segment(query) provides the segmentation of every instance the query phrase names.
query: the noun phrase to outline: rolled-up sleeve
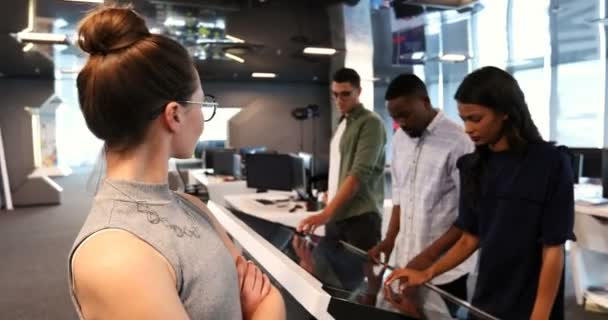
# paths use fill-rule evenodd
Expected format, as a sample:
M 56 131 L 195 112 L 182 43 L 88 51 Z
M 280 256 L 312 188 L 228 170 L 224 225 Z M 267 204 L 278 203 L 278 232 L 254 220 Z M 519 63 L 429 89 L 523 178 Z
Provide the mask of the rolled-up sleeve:
M 361 183 L 366 183 L 374 172 L 374 169 L 378 166 L 384 166 L 384 164 L 379 164 L 378 161 L 382 153 L 386 143 L 386 134 L 384 125 L 378 117 L 370 116 L 362 125 L 359 137 L 356 143 L 356 146 L 353 164 L 347 175 L 356 177 Z

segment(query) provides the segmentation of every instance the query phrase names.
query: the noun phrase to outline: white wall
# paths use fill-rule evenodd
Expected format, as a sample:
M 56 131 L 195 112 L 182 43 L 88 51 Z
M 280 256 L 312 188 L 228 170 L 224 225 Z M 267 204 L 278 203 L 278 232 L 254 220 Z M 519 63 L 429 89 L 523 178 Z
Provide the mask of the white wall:
M 302 151 L 312 153 L 313 149 L 313 131 L 317 136 L 316 150 L 318 155 L 327 157 L 329 150 L 329 142 L 331 137 L 330 110 L 329 86 L 325 84 L 277 83 L 272 81 L 248 82 L 208 82 L 203 82 L 203 88 L 206 93 L 214 95 L 222 107 L 241 107 L 242 111 L 230 120 L 229 127 L 229 143 L 231 147 L 264 146 L 282 152 L 293 152 Z M 305 107 L 311 104 L 317 104 L 321 110 L 320 118 L 315 119 L 317 129 L 314 129 L 312 120 L 298 121 L 292 117 L 291 113 L 295 108 Z M 301 127 L 303 123 L 303 149 L 300 149 Z

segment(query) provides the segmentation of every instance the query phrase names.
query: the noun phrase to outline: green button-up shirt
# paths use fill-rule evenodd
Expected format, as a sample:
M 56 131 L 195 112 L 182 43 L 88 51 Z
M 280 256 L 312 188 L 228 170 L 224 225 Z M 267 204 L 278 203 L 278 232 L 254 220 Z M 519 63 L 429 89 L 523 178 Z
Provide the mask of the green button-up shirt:
M 347 122 L 340 141 L 340 154 L 339 187 L 348 176 L 355 176 L 359 181 L 359 189 L 345 204 L 340 207 L 332 217 L 333 222 L 371 212 L 381 214 L 383 209 L 384 193 L 384 175 L 386 134 L 383 121 L 375 112 L 365 109 L 362 105 L 358 105 L 347 115 L 340 120 Z

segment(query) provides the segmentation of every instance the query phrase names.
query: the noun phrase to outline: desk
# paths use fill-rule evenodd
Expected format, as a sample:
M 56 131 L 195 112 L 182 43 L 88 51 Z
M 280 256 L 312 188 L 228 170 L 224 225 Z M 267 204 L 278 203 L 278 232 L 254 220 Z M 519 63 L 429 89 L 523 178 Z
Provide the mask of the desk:
M 255 189 L 247 188 L 245 180 L 225 180 L 229 177 L 209 175 L 206 174 L 207 169 L 196 169 L 194 170 L 189 170 L 188 173 L 189 184 L 201 183 L 207 187 L 209 194 L 210 200 L 222 206 L 226 206 L 225 197 L 229 195 L 242 194 L 248 194 L 255 193 Z
M 577 237 L 577 241 L 571 244 L 570 253 L 574 286 L 577 303 L 580 305 L 584 303 L 587 289 L 591 286 L 596 285 L 608 285 L 608 206 L 599 206 L 593 207 L 586 205 L 577 204 L 575 207 L 575 221 L 574 230 Z
M 304 202 L 298 202 L 290 201 L 267 205 L 258 202 L 257 200 L 261 199 L 273 201 L 288 199 L 294 195 L 290 192 L 271 191 L 264 193 L 253 193 L 246 194 L 225 196 L 225 201 L 226 205 L 246 214 L 268 221 L 278 223 L 293 228 L 297 228 L 298 224 L 304 219 L 312 215 L 319 213 L 321 211 L 312 212 L 306 211 Z M 322 236 L 324 235 L 324 227 L 322 226 L 315 231 L 315 234 Z M 295 204 L 299 204 L 303 209 L 298 209 L 293 212 L 289 212 L 290 208 L 294 208 Z
M 577 237 L 577 241 L 572 243 L 570 249 L 570 255 L 575 293 L 578 305 L 584 304 L 587 290 L 590 286 L 597 285 L 608 286 L 608 205 L 603 205 L 597 206 L 587 205 L 577 202 L 575 206 L 575 216 L 574 231 Z M 601 194 L 601 186 L 577 186 L 575 198 L 579 199 L 583 197 L 582 192 L 589 194 L 589 190 L 594 195 Z

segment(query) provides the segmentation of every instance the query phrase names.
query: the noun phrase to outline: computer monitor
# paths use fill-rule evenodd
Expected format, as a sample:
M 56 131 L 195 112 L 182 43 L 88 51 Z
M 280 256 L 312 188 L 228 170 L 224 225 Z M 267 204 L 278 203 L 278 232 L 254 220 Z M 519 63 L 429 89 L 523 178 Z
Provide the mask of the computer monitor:
M 199 159 L 203 159 L 207 150 L 218 150 L 225 149 L 225 141 L 221 140 L 205 140 L 197 142 L 194 152 L 194 157 Z
M 220 149 L 214 150 L 212 149 L 205 152 L 205 168 L 211 168 L 214 170 L 214 174 L 221 175 L 227 175 L 237 177 L 241 177 L 241 156 L 235 150 L 229 149 Z
M 204 161 L 205 168 L 214 169 L 214 163 L 215 153 L 227 152 L 234 153 L 235 153 L 235 151 L 230 149 L 214 148 L 216 149 L 205 149 L 202 156 Z
M 266 190 L 301 191 L 305 188 L 305 172 L 303 160 L 296 156 L 288 154 L 271 154 L 262 153 L 258 154 L 247 154 L 245 160 L 245 166 L 247 170 L 247 187 L 257 189 L 262 191 Z
M 603 190 L 602 197 L 608 199 L 608 149 L 603 149 L 602 152 L 602 184 Z
M 224 140 L 203 140 L 201 142 L 205 149 L 222 149 L 226 148 L 226 141 Z
M 602 177 L 602 149 L 596 148 L 570 148 L 570 150 L 579 160 L 583 164 L 578 167 L 583 169 L 578 175 L 582 177 L 594 178 L 598 178 Z
M 314 175 L 314 165 L 313 161 L 314 161 L 313 155 L 308 153 L 303 152 L 299 152 L 298 151 L 297 156 L 302 159 L 305 171 L 306 185 L 306 193 L 308 197 L 312 197 L 313 195 L 312 191 L 313 187 L 312 178 Z
M 298 152 L 297 154 L 303 161 L 303 162 L 305 169 L 308 173 L 308 175 L 312 174 L 312 164 L 313 158 L 312 154 L 303 152 Z
M 205 150 L 205 144 L 202 142 L 204 141 L 200 141 L 196 144 L 194 152 L 194 158 L 204 160 L 203 158 Z
M 581 176 L 582 178 L 583 166 L 583 155 L 581 154 L 573 154 L 571 159 L 573 170 L 574 178 L 574 182 L 578 184 L 580 181 Z
M 603 190 L 602 197 L 608 199 L 608 149 L 592 148 L 570 148 L 575 157 L 580 158 L 577 160 L 583 163 L 578 166 L 583 169 L 579 176 L 600 179 L 602 184 Z
M 243 147 L 239 149 L 239 153 L 240 153 L 243 160 L 244 160 L 246 155 L 249 154 L 253 154 L 266 152 L 267 151 L 267 147 L 263 146 L 252 146 L 248 147 Z

